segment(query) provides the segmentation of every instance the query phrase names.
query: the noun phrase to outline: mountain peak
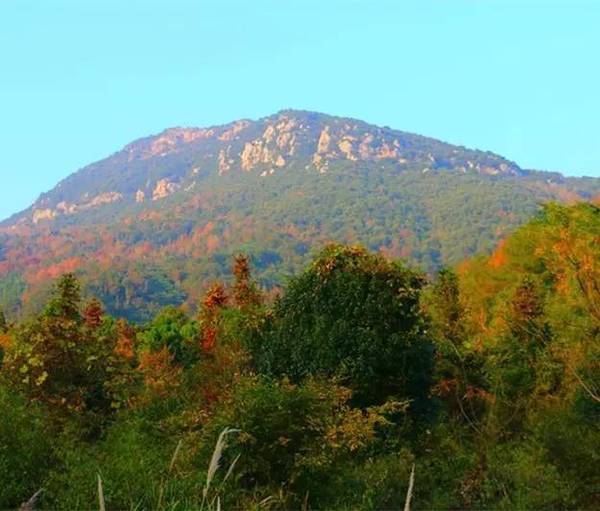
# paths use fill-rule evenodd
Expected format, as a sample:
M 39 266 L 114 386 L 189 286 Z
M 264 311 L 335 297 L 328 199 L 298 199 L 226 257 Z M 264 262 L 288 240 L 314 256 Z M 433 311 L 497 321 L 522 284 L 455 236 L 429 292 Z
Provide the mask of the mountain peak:
M 88 166 L 70 176 L 49 192 L 41 195 L 31 208 L 13 218 L 10 222 L 39 224 L 68 216 L 79 215 L 115 203 L 127 204 L 161 200 L 179 191 L 190 190 L 211 175 L 219 176 L 236 172 L 253 173 L 257 179 L 271 176 L 275 173 L 305 171 L 321 174 L 329 172 L 336 164 L 367 165 L 377 164 L 394 167 L 399 172 L 415 169 L 425 172 L 436 170 L 464 173 L 470 172 L 498 176 L 518 176 L 524 173 L 517 165 L 495 154 L 467 149 L 422 136 L 373 125 L 359 120 L 303 110 L 286 109 L 258 120 L 243 119 L 219 126 L 205 127 L 171 127 L 158 134 L 134 141 L 112 156 Z

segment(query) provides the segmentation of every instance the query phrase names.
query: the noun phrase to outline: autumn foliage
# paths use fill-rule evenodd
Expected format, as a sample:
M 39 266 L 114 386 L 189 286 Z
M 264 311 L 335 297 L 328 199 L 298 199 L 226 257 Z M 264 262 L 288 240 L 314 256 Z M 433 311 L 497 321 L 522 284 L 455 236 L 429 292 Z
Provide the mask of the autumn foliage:
M 0 319 L 0 508 L 17 508 L 42 486 L 41 509 L 85 509 L 97 507 L 99 473 L 108 509 L 264 509 L 402 509 L 414 466 L 414 509 L 596 509 L 600 500 L 598 473 L 600 446 L 600 322 L 598 311 L 600 208 L 587 203 L 570 206 L 547 205 L 542 213 L 506 239 L 491 256 L 482 255 L 431 276 L 361 246 L 327 245 L 308 267 L 277 292 L 261 293 L 253 278 L 250 256 L 235 256 L 230 280 L 212 284 L 198 299 L 196 315 L 185 307 L 166 306 L 142 324 L 115 318 L 97 299 L 83 299 L 78 277 L 68 273 L 58 278 L 40 313 Z M 130 276 L 137 285 L 151 287 L 140 268 Z

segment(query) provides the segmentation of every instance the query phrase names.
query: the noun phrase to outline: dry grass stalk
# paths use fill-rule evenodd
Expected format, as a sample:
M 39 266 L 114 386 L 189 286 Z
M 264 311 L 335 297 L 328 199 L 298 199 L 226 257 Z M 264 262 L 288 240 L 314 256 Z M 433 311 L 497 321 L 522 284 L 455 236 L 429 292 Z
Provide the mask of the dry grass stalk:
M 42 492 L 43 492 L 43 488 L 42 488 L 35 492 L 29 500 L 21 505 L 19 509 L 19 511 L 33 511 Z
M 415 465 L 413 462 L 413 464 L 409 480 L 409 484 L 408 488 L 405 502 L 404 511 L 410 511 L 410 506 L 412 497 L 414 482 L 415 469 Z
M 225 447 L 225 438 L 228 434 L 240 432 L 240 430 L 227 427 L 220 433 L 215 446 L 207 472 L 207 477 L 205 486 L 203 490 L 203 497 L 201 509 L 203 509 L 214 477 L 219 467 L 223 451 Z M 226 478 L 230 475 L 236 462 L 239 457 L 234 460 L 234 461 L 229 468 Z M 216 496 L 218 506 L 220 506 L 220 500 Z M 212 500 L 211 507 L 215 500 Z
M 169 467 L 169 472 L 172 472 L 175 463 L 180 450 L 182 445 L 182 440 L 180 440 L 177 445 L 171 460 Z
M 241 455 L 242 454 L 238 454 L 238 456 L 234 459 L 229 468 L 223 480 L 223 483 L 225 483 L 231 475 L 233 471 L 235 466 Z
M 98 483 L 98 493 L 99 507 L 99 511 L 105 511 L 105 500 L 103 490 L 102 480 L 101 479 L 100 474 L 97 475 Z

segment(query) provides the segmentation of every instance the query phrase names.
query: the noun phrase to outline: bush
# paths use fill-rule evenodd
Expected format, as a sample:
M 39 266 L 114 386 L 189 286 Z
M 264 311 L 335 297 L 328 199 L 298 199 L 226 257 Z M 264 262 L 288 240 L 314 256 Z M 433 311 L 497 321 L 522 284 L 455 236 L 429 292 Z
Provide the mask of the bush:
M 224 467 L 239 455 L 235 471 L 241 492 L 238 498 L 258 487 L 273 495 L 285 488 L 285 506 L 297 506 L 308 492 L 316 501 L 329 482 L 333 480 L 340 464 L 363 458 L 382 441 L 378 433 L 394 426 L 389 417 L 402 411 L 407 404 L 392 402 L 363 411 L 349 406 L 350 391 L 329 382 L 310 380 L 298 386 L 285 380 L 280 382 L 261 379 L 248 379 L 240 383 L 231 399 L 224 404 L 203 433 L 204 445 L 197 466 L 205 466 L 218 434 L 227 427 L 237 428 L 241 432 L 231 439 L 232 446 L 227 451 Z

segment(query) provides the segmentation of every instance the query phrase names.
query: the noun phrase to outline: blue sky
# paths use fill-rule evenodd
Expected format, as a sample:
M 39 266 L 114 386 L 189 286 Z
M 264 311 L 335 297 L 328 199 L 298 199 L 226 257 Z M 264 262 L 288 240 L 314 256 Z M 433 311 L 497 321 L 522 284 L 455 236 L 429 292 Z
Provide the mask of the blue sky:
M 0 218 L 29 205 L 38 195 L 78 168 L 112 153 L 134 139 L 174 126 L 203 126 L 268 115 L 284 108 L 300 108 L 353 117 L 499 153 L 526 167 L 600 176 L 600 28 L 600 0 L 59 0 L 0 0 Z

